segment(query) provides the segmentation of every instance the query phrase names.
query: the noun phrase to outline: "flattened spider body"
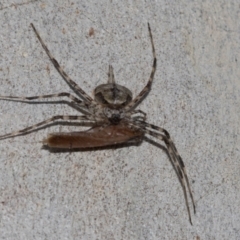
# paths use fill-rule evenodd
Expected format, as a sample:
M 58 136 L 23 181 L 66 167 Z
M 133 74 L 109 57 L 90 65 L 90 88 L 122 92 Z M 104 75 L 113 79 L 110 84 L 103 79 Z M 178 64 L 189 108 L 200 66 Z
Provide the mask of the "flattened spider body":
M 94 98 L 97 103 L 114 107 L 118 107 L 120 108 L 125 106 L 132 101 L 132 95 L 131 91 L 127 88 L 123 86 L 113 83 L 109 83 L 107 84 L 102 84 L 95 88 L 94 92 L 95 98 Z M 110 67 L 110 71 L 112 69 L 111 65 Z
M 44 140 L 44 144 L 51 148 L 72 149 L 70 148 L 77 149 L 81 149 L 97 147 L 103 147 L 120 144 L 128 142 L 128 143 L 132 143 L 136 144 L 141 142 L 144 134 L 141 130 L 127 127 L 123 124 L 119 124 L 117 125 L 110 125 L 106 126 L 94 127 L 87 131 L 78 132 L 64 133 L 53 133 L 48 135 L 47 139 Z
M 55 94 L 27 97 L 0 96 L 0 99 L 5 100 L 28 102 L 35 100 L 41 100 L 45 98 L 66 97 L 70 100 L 70 104 L 76 106 L 79 111 L 86 114 L 80 116 L 72 115 L 61 115 L 55 116 L 34 125 L 21 130 L 0 136 L 0 140 L 11 137 L 27 134 L 40 128 L 48 126 L 51 123 L 59 120 L 68 121 L 77 120 L 81 122 L 87 122 L 92 126 L 91 130 L 78 132 L 58 133 L 51 133 L 42 143 L 50 148 L 77 149 L 99 147 L 103 147 L 125 143 L 140 143 L 145 135 L 151 136 L 165 143 L 170 159 L 175 169 L 183 189 L 185 199 L 190 222 L 192 225 L 190 210 L 188 202 L 187 189 L 190 195 L 195 213 L 195 206 L 193 197 L 186 171 L 185 166 L 168 132 L 164 129 L 146 122 L 146 113 L 140 110 L 135 110 L 136 107 L 150 91 L 156 69 L 157 60 L 150 26 L 148 23 L 148 29 L 152 46 L 153 60 L 152 70 L 148 82 L 141 92 L 134 98 L 130 90 L 123 86 L 116 84 L 114 77 L 112 65 L 109 66 L 108 83 L 97 86 L 94 91 L 94 99 L 92 98 L 67 75 L 56 60 L 52 55 L 38 33 L 33 24 L 31 25 L 37 37 L 49 58 L 62 77 L 74 91 L 78 97 L 66 92 Z

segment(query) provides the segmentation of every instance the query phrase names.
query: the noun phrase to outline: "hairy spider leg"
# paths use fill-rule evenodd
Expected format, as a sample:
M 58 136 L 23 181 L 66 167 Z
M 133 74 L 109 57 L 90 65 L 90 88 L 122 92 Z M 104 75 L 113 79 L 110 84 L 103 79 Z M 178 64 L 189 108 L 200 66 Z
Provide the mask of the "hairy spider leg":
M 55 67 L 56 69 L 67 83 L 71 86 L 74 91 L 78 94 L 86 101 L 89 103 L 96 104 L 94 100 L 84 91 L 68 76 L 62 68 L 57 61 L 52 55 L 43 41 L 40 36 L 38 32 L 32 23 L 31 24 L 31 25 L 37 37 L 45 51 L 51 61 Z
M 43 121 L 36 124 L 23 129 L 18 131 L 13 132 L 0 136 L 0 140 L 7 138 L 13 137 L 26 134 L 35 130 L 39 128 L 39 127 L 43 127 L 51 123 L 56 121 L 57 120 L 69 121 L 74 120 L 84 120 L 95 121 L 95 119 L 90 116 L 86 115 L 87 116 L 80 116 L 62 115 L 58 115 L 60 116 L 55 116 Z
M 126 112 L 127 111 L 129 111 L 137 106 L 143 99 L 146 95 L 147 94 L 150 92 L 152 84 L 154 78 L 155 70 L 156 72 L 157 61 L 156 56 L 155 49 L 153 41 L 153 39 L 151 31 L 150 25 L 148 22 L 148 27 L 151 43 L 152 47 L 153 59 L 152 71 L 151 72 L 150 77 L 147 84 L 139 94 L 125 107 Z

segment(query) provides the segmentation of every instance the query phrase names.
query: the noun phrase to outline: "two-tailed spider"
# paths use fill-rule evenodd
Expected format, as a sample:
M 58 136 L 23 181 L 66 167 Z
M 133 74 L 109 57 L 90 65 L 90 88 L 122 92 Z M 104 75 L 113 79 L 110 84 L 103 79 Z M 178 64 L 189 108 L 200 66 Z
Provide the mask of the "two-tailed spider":
M 89 123 L 92 127 L 88 131 L 50 133 L 47 138 L 42 143 L 51 149 L 82 149 L 98 147 L 103 147 L 125 143 L 138 143 L 142 142 L 144 135 L 149 135 L 165 143 L 170 159 L 175 169 L 183 189 L 185 199 L 190 222 L 192 224 L 190 211 L 187 194 L 187 188 L 190 196 L 195 214 L 195 204 L 184 164 L 168 132 L 164 129 L 146 122 L 146 113 L 140 110 L 135 110 L 136 107 L 150 91 L 156 69 L 157 60 L 150 26 L 148 23 L 148 29 L 152 46 L 153 60 L 152 70 L 148 82 L 141 92 L 133 99 L 131 91 L 125 87 L 115 83 L 113 68 L 110 64 L 108 75 L 108 83 L 97 86 L 94 91 L 94 98 L 91 97 L 80 88 L 65 72 L 50 52 L 32 23 L 31 25 L 37 37 L 49 58 L 62 77 L 75 92 L 77 97 L 69 93 L 65 92 L 54 94 L 38 96 L 26 97 L 0 96 L 1 100 L 11 100 L 29 102 L 46 98 L 67 97 L 70 101 L 80 112 L 84 112 L 85 115 L 78 116 L 74 115 L 57 115 L 27 128 L 0 136 L 0 140 L 7 138 L 26 134 L 48 125 L 52 122 L 59 120 L 67 121 L 76 120 Z

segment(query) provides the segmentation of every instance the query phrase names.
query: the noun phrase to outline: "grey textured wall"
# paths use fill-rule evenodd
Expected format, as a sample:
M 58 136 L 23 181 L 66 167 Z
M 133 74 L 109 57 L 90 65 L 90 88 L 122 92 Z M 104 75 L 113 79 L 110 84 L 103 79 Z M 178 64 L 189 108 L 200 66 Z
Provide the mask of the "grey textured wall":
M 139 108 L 147 113 L 149 122 L 165 128 L 169 131 L 185 163 L 197 206 L 197 212 L 193 217 L 193 227 L 189 222 L 182 188 L 166 154 L 162 149 L 145 142 L 139 146 L 108 150 L 65 153 L 51 153 L 41 148 L 41 141 L 49 132 L 76 131 L 76 127 L 56 125 L 28 135 L 0 141 L 0 239 L 7 239 L 219 239 L 240 239 L 240 165 L 239 152 L 240 40 L 239 1 L 235 0 L 192 1 L 188 0 L 172 1 L 74 1 L 0 1 L 0 95 L 28 96 L 71 91 L 54 68 L 37 40 L 29 24 L 33 22 L 52 53 L 72 78 L 85 90 L 90 94 L 97 85 L 106 82 L 109 62 L 114 66 L 116 81 L 129 88 L 135 96 L 146 84 L 151 70 L 152 56 L 147 28 L 147 22 L 151 23 L 158 62 L 157 70 L 151 92 Z M 28 104 L 4 101 L 0 101 L 0 135 L 23 128 L 58 114 L 80 114 L 63 104 Z

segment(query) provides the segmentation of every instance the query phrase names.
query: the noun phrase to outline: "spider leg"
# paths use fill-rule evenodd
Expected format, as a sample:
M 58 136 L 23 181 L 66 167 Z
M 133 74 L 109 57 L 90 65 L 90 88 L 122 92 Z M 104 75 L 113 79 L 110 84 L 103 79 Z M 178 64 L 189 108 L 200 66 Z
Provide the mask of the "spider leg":
M 147 84 L 139 94 L 125 107 L 126 112 L 127 111 L 129 111 L 138 105 L 149 92 L 151 90 L 151 86 L 154 78 L 154 76 L 156 69 L 157 61 L 156 56 L 155 49 L 153 41 L 153 39 L 151 31 L 150 25 L 148 22 L 148 27 L 151 43 L 152 46 L 153 60 L 152 70 Z
M 192 192 L 190 186 L 185 166 L 182 159 L 178 153 L 178 152 L 173 142 L 170 137 L 169 133 L 164 129 L 148 123 L 141 121 L 136 121 L 134 125 L 137 126 L 141 127 L 145 133 L 165 142 L 170 158 L 171 161 L 175 169 L 181 184 L 182 185 L 185 199 L 190 223 L 192 224 L 190 209 L 189 207 L 187 194 L 186 187 L 186 183 L 192 201 L 194 212 L 195 214 L 196 212 L 195 204 Z M 149 128 L 159 132 L 155 132 L 148 129 Z
M 57 120 L 62 120 L 66 121 L 73 120 L 86 120 L 93 121 L 96 120 L 91 117 L 92 116 L 85 115 L 87 116 L 76 116 L 66 115 L 68 116 L 62 115 L 57 115 L 59 116 L 55 116 L 43 121 L 36 124 L 23 129 L 18 131 L 13 132 L 0 136 L 0 140 L 7 138 L 13 137 L 25 134 L 27 134 L 39 128 L 39 127 L 43 127 L 47 125 L 52 122 L 54 122 Z
M 187 185 L 192 202 L 193 203 L 194 213 L 196 213 L 195 201 L 194 200 L 192 192 L 190 186 L 189 180 L 186 172 L 186 168 L 183 161 L 176 148 L 173 142 L 170 137 L 170 135 L 167 130 L 164 129 L 160 127 L 141 121 L 139 121 L 147 127 L 164 134 L 166 136 L 167 140 L 171 146 L 172 147 L 175 158 L 177 159 L 180 165 L 182 170 L 183 170 L 184 177 L 186 180 Z
M 37 96 L 25 97 L 7 96 L 0 96 L 1 101 L 2 100 L 23 101 L 29 103 L 27 102 L 32 102 L 32 100 L 41 100 L 45 98 L 48 98 L 61 97 L 65 96 L 71 99 L 72 100 L 71 103 L 75 103 L 78 106 L 83 108 L 87 108 L 88 109 L 89 104 L 77 98 L 69 93 L 65 92 L 61 92 L 63 93 L 53 94 Z
M 178 176 L 180 180 L 181 184 L 183 188 L 184 195 L 187 207 L 188 214 L 189 216 L 189 220 L 192 226 L 191 214 L 188 201 L 187 193 L 186 189 L 185 180 L 187 181 L 186 176 L 184 170 L 185 167 L 181 159 L 181 163 L 180 160 L 175 157 L 175 154 L 173 148 L 173 144 L 170 143 L 168 138 L 162 135 L 161 135 L 149 130 L 145 130 L 147 134 L 157 138 L 157 139 L 162 140 L 164 141 L 167 147 L 169 153 L 170 159 L 173 165 L 176 170 Z M 194 213 L 195 211 L 195 206 L 193 201 Z M 183 166 L 181 164 L 182 162 Z
M 71 86 L 74 91 L 80 95 L 83 99 L 89 103 L 92 102 L 96 102 L 75 83 L 65 72 L 54 57 L 52 55 L 43 41 L 40 36 L 38 32 L 32 23 L 31 22 L 31 27 L 32 27 L 37 37 L 45 51 L 51 61 L 56 69 L 67 83 Z
M 183 188 L 184 197 L 186 202 L 189 219 L 189 220 L 192 226 L 192 221 L 191 214 L 188 202 L 187 190 L 186 189 L 185 181 L 186 181 L 188 186 L 188 179 L 186 173 L 184 164 L 181 158 L 180 159 L 175 157 L 175 155 L 173 145 L 169 139 L 167 137 L 149 130 L 145 129 L 146 133 L 160 140 L 164 141 L 167 147 L 169 153 L 170 159 L 174 167 L 175 168 L 180 181 Z M 191 192 L 192 191 L 188 188 L 190 195 L 192 199 L 193 200 Z M 194 212 L 195 214 L 195 205 L 193 201 L 193 204 Z

